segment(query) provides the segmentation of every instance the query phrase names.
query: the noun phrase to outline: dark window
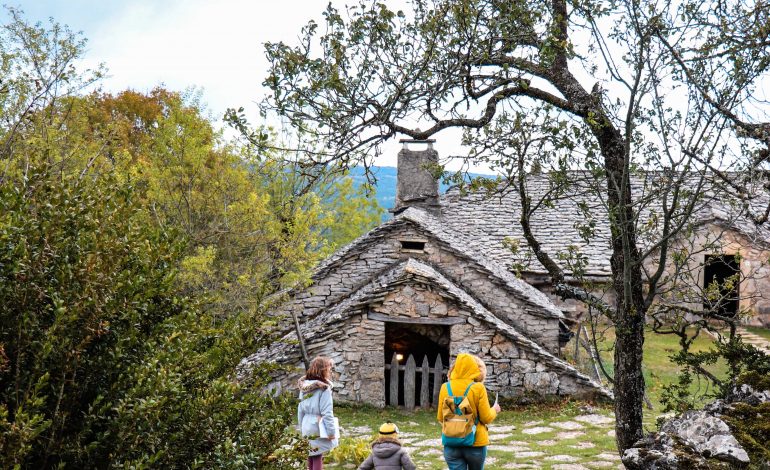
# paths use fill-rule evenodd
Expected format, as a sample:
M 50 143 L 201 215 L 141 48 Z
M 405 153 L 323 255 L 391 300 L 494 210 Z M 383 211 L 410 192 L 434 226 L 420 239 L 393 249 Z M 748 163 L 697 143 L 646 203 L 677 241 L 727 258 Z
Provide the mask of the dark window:
M 401 247 L 403 250 L 424 251 L 425 247 L 425 242 L 420 241 L 401 240 Z
M 704 303 L 704 309 L 715 311 L 717 314 L 730 317 L 734 316 L 738 313 L 739 301 L 739 283 L 740 263 L 735 255 L 707 255 L 705 260 L 704 275 L 704 289 L 715 283 L 719 290 L 718 298 L 705 299 Z

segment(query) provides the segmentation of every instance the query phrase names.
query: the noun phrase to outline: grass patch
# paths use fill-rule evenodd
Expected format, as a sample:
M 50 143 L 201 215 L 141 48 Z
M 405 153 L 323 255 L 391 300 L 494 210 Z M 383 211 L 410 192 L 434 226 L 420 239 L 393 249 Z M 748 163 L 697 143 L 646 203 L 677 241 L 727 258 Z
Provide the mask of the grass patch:
M 643 370 L 648 396 L 653 406 L 652 410 L 645 409 L 645 422 L 654 422 L 655 418 L 662 413 L 661 394 L 665 385 L 676 382 L 681 371 L 679 366 L 671 362 L 670 356 L 680 349 L 677 336 L 657 334 L 648 329 L 645 334 Z M 605 337 L 599 346 L 599 353 L 609 373 L 613 373 L 613 352 L 614 331 L 610 329 L 605 333 Z M 711 348 L 714 340 L 705 333 L 701 333 L 691 347 L 692 352 L 705 351 Z M 695 382 L 691 388 L 691 393 L 707 396 L 714 391 L 708 382 Z M 725 363 L 716 363 L 707 370 L 719 377 L 726 377 L 727 369 Z

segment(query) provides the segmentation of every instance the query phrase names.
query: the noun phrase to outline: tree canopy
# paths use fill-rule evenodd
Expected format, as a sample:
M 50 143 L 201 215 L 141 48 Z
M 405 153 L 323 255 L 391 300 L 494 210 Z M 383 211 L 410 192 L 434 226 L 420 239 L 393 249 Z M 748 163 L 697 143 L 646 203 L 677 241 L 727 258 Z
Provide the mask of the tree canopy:
M 342 11 L 328 6 L 321 26 L 312 21 L 303 29 L 300 44 L 267 43 L 271 70 L 264 83 L 272 90 L 263 108 L 288 120 L 299 132 L 323 143 L 328 153 L 307 155 L 310 164 L 326 164 L 329 159 L 351 164 L 399 134 L 422 140 L 453 127 L 466 130 L 465 140 L 472 148 L 469 158 L 495 161 L 521 193 L 522 226 L 528 248 L 548 273 L 556 292 L 563 297 L 578 299 L 603 312 L 616 328 L 614 378 L 617 443 L 621 452 L 642 437 L 643 376 L 641 372 L 645 320 L 667 276 L 677 237 L 691 228 L 687 220 L 708 198 L 728 196 L 744 202 L 741 209 L 757 223 L 764 223 L 769 206 L 751 189 L 762 188 L 770 132 L 767 103 L 762 93 L 770 65 L 770 7 L 766 2 L 689 0 L 677 2 L 530 0 L 415 0 L 408 11 L 392 11 L 385 2 L 360 1 Z M 550 171 L 556 197 L 575 181 L 569 170 L 583 170 L 580 183 L 600 199 L 610 233 L 613 305 L 572 279 L 558 259 L 580 253 L 548 253 L 528 224 L 534 208 L 548 206 L 531 200 L 525 181 L 531 175 Z M 662 175 L 632 186 L 641 173 Z M 574 227 L 591 240 L 590 225 Z M 522 131 L 532 137 L 525 143 Z
M 285 155 L 261 152 L 224 139 L 194 93 L 181 93 L 159 88 L 146 93 L 129 90 L 115 94 L 85 90 L 97 82 L 102 72 L 78 69 L 86 41 L 52 20 L 49 25 L 27 23 L 20 12 L 10 9 L 8 22 L 0 29 L 0 448 L 0 467 L 11 468 L 287 468 L 298 465 L 307 454 L 306 442 L 289 427 L 294 418 L 294 397 L 264 393 L 272 367 L 263 365 L 236 381 L 235 368 L 244 355 L 273 340 L 277 318 L 265 314 L 287 288 L 305 283 L 316 261 L 379 221 L 381 210 L 348 180 L 327 178 L 321 171 L 308 180 Z

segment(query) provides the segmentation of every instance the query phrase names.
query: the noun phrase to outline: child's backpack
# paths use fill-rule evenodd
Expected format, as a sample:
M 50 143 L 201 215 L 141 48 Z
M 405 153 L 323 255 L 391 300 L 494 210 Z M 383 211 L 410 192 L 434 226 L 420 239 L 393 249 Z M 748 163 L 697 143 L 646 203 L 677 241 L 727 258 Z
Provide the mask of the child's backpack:
M 476 429 L 479 419 L 474 415 L 470 403 L 466 397 L 473 383 L 468 386 L 462 396 L 453 396 L 450 383 L 446 383 L 448 395 L 445 399 L 442 405 L 442 445 L 450 447 L 474 446 Z

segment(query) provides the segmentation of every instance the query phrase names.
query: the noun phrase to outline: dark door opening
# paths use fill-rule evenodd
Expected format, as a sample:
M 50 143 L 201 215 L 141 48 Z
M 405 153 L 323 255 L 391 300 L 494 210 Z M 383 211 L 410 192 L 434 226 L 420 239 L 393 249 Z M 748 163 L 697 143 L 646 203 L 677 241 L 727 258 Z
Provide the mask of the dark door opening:
M 417 367 L 415 394 L 415 399 L 420 396 L 422 384 L 422 372 L 420 368 L 427 356 L 429 366 L 432 368 L 436 366 L 437 357 L 441 357 L 442 366 L 446 368 L 449 362 L 450 327 L 446 325 L 429 325 L 386 322 L 385 327 L 385 344 L 384 348 L 385 364 L 390 365 L 394 355 L 397 355 L 399 365 L 403 366 L 411 355 L 414 359 Z M 387 404 L 393 406 L 401 406 L 405 405 L 404 394 L 404 371 L 399 371 L 398 390 L 398 403 L 392 403 L 389 394 L 385 393 Z M 385 390 L 390 391 L 391 376 L 389 370 L 385 370 Z M 429 375 L 428 391 L 433 390 L 434 379 L 433 374 Z
M 707 255 L 705 260 L 704 271 L 704 289 L 708 289 L 709 285 L 716 284 L 719 290 L 719 295 L 717 299 L 704 299 L 704 309 L 711 310 L 722 316 L 733 317 L 738 313 L 739 305 L 739 283 L 740 263 L 735 255 Z

